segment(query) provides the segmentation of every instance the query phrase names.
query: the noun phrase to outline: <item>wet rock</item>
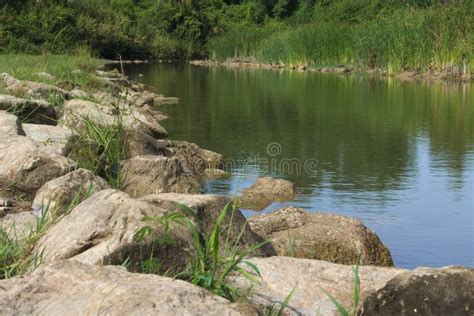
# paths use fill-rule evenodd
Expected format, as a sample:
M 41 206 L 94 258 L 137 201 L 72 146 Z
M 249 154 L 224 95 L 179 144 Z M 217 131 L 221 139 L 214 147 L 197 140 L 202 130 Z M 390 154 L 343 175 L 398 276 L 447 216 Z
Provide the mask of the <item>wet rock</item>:
M 32 207 L 34 212 L 38 215 L 41 216 L 46 206 L 50 211 L 54 211 L 56 215 L 61 215 L 71 207 L 75 203 L 76 205 L 93 193 L 102 190 L 110 188 L 109 184 L 105 180 L 86 169 L 78 169 L 65 175 L 47 182 L 38 190 L 35 196 Z
M 40 125 L 38 124 L 23 124 L 23 128 L 25 133 L 27 137 L 36 142 L 44 146 L 44 149 L 52 153 L 53 153 L 65 156 L 68 154 L 67 145 L 68 141 L 73 135 L 72 131 L 67 128 L 63 126 Z
M 153 106 L 154 104 L 154 98 L 157 96 L 153 93 L 148 91 L 144 91 L 142 92 L 136 93 L 132 93 L 128 92 L 126 96 L 129 103 L 135 106 L 139 107 L 143 107 L 144 105 L 148 105 Z
M 18 118 L 14 115 L 8 112 L 0 110 L 0 134 L 3 137 L 15 136 L 20 135 L 25 135 L 25 133 Z
M 393 266 L 393 262 L 389 250 L 381 241 L 376 234 L 366 227 L 361 221 L 348 217 L 325 213 L 308 212 L 302 209 L 291 207 L 287 207 L 268 214 L 260 215 L 249 218 L 249 223 L 252 231 L 271 242 L 278 255 L 323 260 L 343 264 L 356 264 L 359 257 L 361 265 Z
M 138 130 L 156 137 L 163 137 L 167 135 L 166 130 L 150 115 L 144 112 L 132 108 L 124 109 L 120 109 L 116 107 L 94 103 L 89 101 L 78 99 L 74 99 L 64 103 L 64 113 L 57 124 L 63 125 L 68 127 L 74 131 L 80 132 L 84 130 L 84 119 L 85 117 L 97 124 L 103 126 L 110 126 L 116 123 L 119 117 L 121 110 L 122 114 L 121 118 L 124 129 L 129 130 Z
M 441 269 L 425 268 L 421 268 L 398 275 L 387 283 L 384 287 L 375 292 L 364 301 L 358 315 L 464 315 L 472 315 L 474 308 L 474 269 L 459 267 L 447 267 Z
M 286 315 L 337 315 L 337 310 L 335 306 L 324 292 L 324 290 L 331 294 L 345 307 L 350 307 L 353 301 L 354 285 L 354 274 L 351 266 L 340 265 L 324 261 L 301 259 L 285 257 L 272 257 L 268 258 L 253 258 L 248 260 L 257 266 L 262 276 L 259 284 L 252 284 L 241 276 L 235 278 L 234 282 L 237 287 L 244 291 L 250 289 L 250 300 L 257 304 L 262 309 L 266 306 L 276 306 L 277 310 L 280 304 L 285 301 L 290 292 L 294 290 L 293 296 L 285 310 Z M 406 270 L 391 268 L 367 266 L 360 266 L 359 271 L 361 300 L 383 287 L 388 281 Z
M 96 314 L 121 315 L 252 315 L 249 309 L 245 310 L 243 306 L 234 304 L 203 289 L 186 282 L 156 275 L 131 273 L 120 267 L 108 266 L 102 267 L 89 265 L 71 260 L 64 260 L 53 264 L 42 267 L 25 277 L 16 277 L 11 279 L 0 281 L 0 310 L 9 315 L 92 315 Z
M 40 100 L 32 99 L 28 99 L 18 98 L 13 96 L 7 95 L 0 95 L 0 110 L 12 112 L 24 121 L 39 124 L 55 125 L 57 120 L 57 115 L 55 110 L 48 102 Z
M 0 152 L 0 187 L 7 185 L 11 186 L 17 190 L 28 193 L 34 193 L 46 182 L 63 175 L 70 171 L 75 169 L 76 165 L 73 161 L 63 156 L 46 151 L 38 144 L 24 136 L 15 136 L 17 137 L 0 138 L 0 148 L 3 148 Z
M 201 232 L 209 236 L 219 216 L 224 208 L 228 205 L 226 216 L 223 221 L 221 238 L 220 243 L 221 246 L 225 244 L 227 237 L 233 247 L 236 242 L 240 233 L 241 235 L 239 242 L 240 248 L 243 250 L 264 241 L 261 237 L 253 233 L 248 225 L 246 218 L 242 215 L 241 211 L 232 204 L 229 198 L 215 195 L 187 194 L 167 193 L 159 194 L 148 195 L 140 199 L 159 207 L 169 209 L 177 209 L 177 203 L 184 205 L 194 210 L 197 215 L 196 225 L 199 227 Z M 265 245 L 252 254 L 254 256 L 271 256 L 277 254 L 271 245 Z
M 11 213 L 4 216 L 0 221 L 0 225 L 7 234 L 10 239 L 14 240 L 19 241 L 23 240 L 27 238 L 31 232 L 35 230 L 37 225 L 37 217 L 30 212 L 22 212 L 18 213 Z
M 206 168 L 204 174 L 206 175 L 204 176 L 205 180 L 212 180 L 226 178 L 230 178 L 231 176 L 231 174 L 220 169 L 212 168 Z
M 198 180 L 192 173 L 186 172 L 179 160 L 175 157 L 153 156 L 149 155 L 147 156 L 139 156 L 123 161 L 121 170 L 122 186 L 122 190 L 134 197 L 139 197 L 150 194 L 173 192 L 180 193 L 198 193 L 200 185 Z
M 138 242 L 135 236 L 140 229 L 146 225 L 156 227 L 154 237 L 158 238 L 165 233 L 163 225 L 155 225 L 151 222 L 143 222 L 144 216 L 155 217 L 160 217 L 170 211 L 164 209 L 153 207 L 148 203 L 131 198 L 126 193 L 110 189 L 97 192 L 82 202 L 56 224 L 50 228 L 38 242 L 34 252 L 42 253 L 43 262 L 47 264 L 58 260 L 71 258 L 84 263 L 102 265 L 110 264 L 115 265 L 120 265 L 127 261 L 131 264 L 127 268 L 132 271 L 138 271 L 140 267 L 140 262 L 153 256 L 162 266 L 162 272 L 169 270 L 175 272 L 184 268 L 190 257 L 190 252 L 192 248 L 192 237 L 185 227 L 171 223 L 167 237 L 175 243 L 154 243 L 151 238 Z
M 281 179 L 276 179 L 269 177 L 263 177 L 257 179 L 255 183 L 250 187 L 241 191 L 242 194 L 237 199 L 239 205 L 243 208 L 251 209 L 259 211 L 265 208 L 275 201 L 284 202 L 291 200 L 296 197 L 296 188 L 294 184 L 287 180 Z
M 160 95 L 161 96 L 156 96 L 154 99 L 154 104 L 155 106 L 166 105 L 170 105 L 179 103 L 179 98 L 175 97 L 167 97 Z

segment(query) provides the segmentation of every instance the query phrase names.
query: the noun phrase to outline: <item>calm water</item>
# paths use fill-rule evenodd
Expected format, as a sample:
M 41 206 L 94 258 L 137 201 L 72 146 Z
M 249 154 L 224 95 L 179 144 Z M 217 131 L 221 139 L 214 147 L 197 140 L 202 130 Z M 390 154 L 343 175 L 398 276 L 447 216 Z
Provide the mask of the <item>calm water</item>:
M 180 104 L 162 107 L 171 117 L 165 124 L 172 138 L 194 142 L 202 147 L 219 152 L 233 162 L 227 167 L 233 170 L 233 178 L 214 181 L 205 186 L 205 191 L 210 193 L 235 194 L 241 188 L 248 186 L 260 175 L 269 174 L 291 180 L 299 187 L 299 197 L 289 204 L 312 210 L 328 211 L 360 218 L 373 229 L 390 249 L 397 265 L 402 267 L 460 265 L 474 266 L 474 91 L 472 86 L 398 82 L 351 76 L 350 77 L 281 71 L 203 68 L 182 64 L 149 64 L 128 66 L 125 71 L 135 79 L 155 87 L 161 94 L 180 97 Z M 268 212 L 282 205 L 273 205 L 264 211 Z

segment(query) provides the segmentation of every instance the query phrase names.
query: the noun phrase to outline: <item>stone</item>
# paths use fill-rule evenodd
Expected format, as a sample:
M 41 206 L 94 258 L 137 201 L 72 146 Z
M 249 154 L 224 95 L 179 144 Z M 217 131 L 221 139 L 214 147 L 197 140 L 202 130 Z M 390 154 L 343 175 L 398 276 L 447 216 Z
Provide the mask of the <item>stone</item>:
M 72 99 L 84 99 L 89 98 L 89 94 L 84 91 L 77 88 L 75 88 L 69 92 L 69 98 Z
M 231 176 L 231 174 L 220 169 L 212 168 L 206 168 L 204 174 L 205 172 L 205 180 L 212 180 L 226 178 L 230 178 Z
M 7 73 L 1 73 L 0 76 L 0 84 L 5 87 L 7 87 L 11 85 L 15 84 L 20 81 L 16 79 L 12 76 Z
M 318 259 L 343 264 L 356 264 L 358 259 L 362 265 L 392 266 L 393 263 L 390 252 L 374 232 L 369 229 L 359 220 L 352 218 L 333 214 L 314 212 L 308 212 L 302 209 L 294 207 L 286 207 L 268 214 L 258 215 L 248 219 L 252 231 L 271 243 L 275 249 L 278 255 L 286 256 L 291 255 L 299 258 Z
M 154 99 L 156 95 L 154 93 L 147 91 L 145 91 L 137 93 L 131 93 L 129 90 L 126 96 L 129 103 L 135 106 L 140 107 L 147 105 L 153 106 L 154 104 Z
M 358 315 L 464 315 L 472 315 L 474 308 L 474 269 L 455 266 L 438 269 L 430 268 L 418 268 L 413 271 L 406 272 L 398 275 L 391 280 L 382 288 L 373 293 L 364 300 Z
M 71 260 L 63 260 L 47 266 L 43 266 L 25 277 L 17 277 L 0 281 L 0 310 L 6 315 L 152 315 L 236 315 L 258 315 L 255 311 L 238 304 L 234 304 L 203 289 L 183 281 L 156 275 L 132 273 L 128 272 L 122 267 L 110 266 L 94 266 Z
M 15 136 L 20 135 L 25 135 L 25 133 L 19 120 L 16 116 L 8 112 L 1 110 L 0 111 L 0 134 L 3 137 Z
M 206 169 L 211 168 L 217 168 L 221 166 L 223 161 L 222 155 L 199 147 L 196 144 L 183 141 L 161 140 L 157 140 L 157 143 L 167 149 L 171 154 L 171 156 L 178 158 L 187 172 L 191 173 L 201 178 L 206 177 Z
M 136 235 L 143 226 L 150 226 L 156 228 L 156 232 L 152 235 L 157 238 L 164 235 L 164 226 L 144 221 L 145 216 L 159 218 L 169 211 L 132 198 L 125 193 L 115 190 L 107 189 L 95 193 L 78 205 L 45 233 L 39 240 L 34 253 L 42 253 L 42 262 L 46 264 L 69 258 L 88 264 L 105 265 L 120 265 L 129 261 L 128 270 L 137 272 L 140 268 L 140 262 L 153 256 L 162 266 L 162 272 L 167 271 L 173 272 L 182 271 L 190 260 L 193 245 L 190 233 L 184 226 L 172 223 L 167 237 L 175 242 L 171 244 L 162 244 L 154 242 L 152 238 L 148 238 L 142 241 L 137 240 Z
M 186 171 L 178 159 L 174 157 L 154 156 L 148 155 L 146 156 L 139 156 L 123 161 L 121 169 L 122 190 L 134 197 L 139 197 L 150 194 L 173 192 L 180 193 L 198 193 L 200 189 L 200 185 L 198 180 L 193 174 Z
M 16 137 L 0 138 L 0 148 L 3 148 L 0 152 L 0 187 L 7 185 L 11 186 L 15 189 L 27 193 L 34 193 L 45 183 L 55 178 L 59 177 L 76 168 L 75 162 L 63 156 L 46 151 L 43 147 L 25 136 L 14 136 Z
M 37 222 L 38 220 L 36 216 L 30 212 L 22 212 L 18 213 L 11 213 L 4 216 L 0 221 L 0 225 L 7 234 L 9 238 L 13 240 L 20 241 L 26 239 L 32 231 L 36 229 Z
M 194 210 L 198 219 L 191 218 L 205 235 L 210 236 L 212 230 L 219 216 L 224 208 L 228 205 L 227 213 L 221 228 L 222 232 L 220 242 L 221 246 L 225 244 L 227 237 L 233 247 L 236 243 L 240 233 L 241 237 L 238 242 L 240 250 L 244 250 L 264 241 L 261 237 L 252 232 L 245 218 L 239 209 L 232 204 L 230 198 L 216 195 L 163 193 L 144 196 L 141 200 L 161 208 L 172 209 L 177 209 L 177 203 L 184 205 Z M 270 244 L 266 244 L 251 255 L 268 257 L 277 254 Z
M 37 78 L 46 80 L 50 81 L 54 81 L 55 79 L 56 78 L 52 75 L 48 73 L 44 72 L 39 72 L 34 75 L 37 77 Z
M 7 95 L 0 95 L 0 110 L 12 112 L 24 121 L 39 124 L 55 125 L 57 121 L 57 115 L 55 109 L 48 102 L 40 100 L 32 99 L 28 99 L 18 98 L 13 96 Z
M 275 179 L 271 177 L 263 177 L 257 179 L 255 183 L 251 187 L 241 190 L 241 195 L 236 200 L 240 207 L 259 211 L 265 208 L 275 201 L 280 202 L 285 202 L 294 199 L 296 196 L 296 188 L 294 184 L 287 180 L 281 179 Z
M 124 138 L 125 139 L 126 153 L 128 158 L 132 158 L 137 156 L 150 155 L 156 155 L 170 157 L 172 156 L 172 152 L 166 148 L 165 144 L 161 143 L 154 137 L 142 131 L 138 130 L 126 130 Z
M 166 97 L 161 95 L 154 97 L 154 104 L 155 106 L 166 105 L 170 105 L 179 103 L 179 98 L 175 97 Z
M 75 131 L 80 132 L 84 131 L 84 116 L 99 126 L 111 126 L 117 122 L 121 110 L 122 112 L 122 123 L 125 130 L 139 130 L 155 137 L 165 137 L 167 134 L 166 130 L 150 115 L 144 112 L 133 108 L 121 109 L 112 106 L 99 104 L 89 101 L 78 99 L 74 99 L 63 104 L 64 112 L 57 125 L 63 125 Z
M 76 205 L 93 193 L 102 190 L 110 188 L 109 184 L 103 179 L 95 174 L 91 171 L 80 168 L 65 175 L 47 182 L 38 190 L 33 201 L 32 209 L 35 214 L 41 216 L 45 206 L 50 210 L 54 211 L 56 215 L 61 215 L 71 207 L 74 202 Z
M 258 284 L 251 283 L 242 276 L 234 277 L 233 284 L 244 292 L 249 292 L 249 299 L 262 310 L 266 307 L 273 306 L 278 310 L 280 305 L 294 289 L 293 294 L 285 310 L 285 315 L 315 315 L 328 316 L 337 315 L 337 309 L 324 291 L 328 292 L 347 308 L 353 303 L 354 283 L 354 276 L 353 267 L 323 261 L 274 256 L 269 258 L 254 258 L 246 259 L 257 267 L 261 275 Z M 388 281 L 407 270 L 392 268 L 368 266 L 360 266 L 358 275 L 360 279 L 360 295 L 361 301 L 385 285 Z M 385 315 L 383 314 L 370 314 L 374 315 Z M 242 268 L 249 269 L 243 265 Z
M 36 124 L 23 124 L 23 128 L 25 133 L 27 137 L 36 142 L 43 145 L 44 149 L 53 153 L 65 156 L 69 153 L 68 152 L 67 145 L 69 140 L 73 135 L 72 131 L 67 128 L 63 126 L 42 125 Z
M 51 95 L 59 96 L 64 99 L 68 99 L 68 92 L 60 88 L 55 85 L 37 82 L 25 80 L 23 81 L 18 81 L 6 87 L 6 89 L 9 93 L 18 97 L 26 97 L 37 98 L 45 100 L 49 99 Z

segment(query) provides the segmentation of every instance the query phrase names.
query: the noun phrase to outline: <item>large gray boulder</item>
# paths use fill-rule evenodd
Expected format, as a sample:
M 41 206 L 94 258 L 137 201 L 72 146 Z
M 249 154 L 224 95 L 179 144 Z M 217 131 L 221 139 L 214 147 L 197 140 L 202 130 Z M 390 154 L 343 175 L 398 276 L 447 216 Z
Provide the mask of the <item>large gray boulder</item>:
M 57 154 L 51 153 L 43 149 L 42 146 L 24 136 L 17 136 L 13 137 L 0 137 L 0 148 L 3 148 L 0 152 L 0 186 L 11 186 L 17 190 L 28 193 L 35 193 L 42 185 L 48 181 L 61 176 L 75 169 L 76 165 L 72 160 Z
M 16 97 L 9 95 L 0 95 L 0 110 L 8 111 L 14 113 L 19 117 L 25 122 L 30 122 L 38 124 L 55 125 L 57 120 L 57 115 L 55 109 L 48 102 L 40 100 L 34 99 L 25 99 Z
M 280 179 L 275 179 L 271 177 L 263 177 L 257 179 L 255 183 L 251 187 L 241 190 L 241 195 L 236 200 L 236 202 L 240 207 L 259 211 L 265 208 L 275 201 L 280 202 L 286 202 L 295 198 L 297 193 L 295 185 L 288 180 Z
M 139 197 L 150 194 L 174 192 L 177 193 L 198 193 L 200 187 L 198 179 L 191 173 L 186 171 L 178 159 L 161 156 L 139 156 L 123 161 L 121 169 L 122 190 L 134 197 Z
M 259 284 L 252 283 L 241 276 L 234 277 L 234 284 L 243 291 L 249 291 L 249 300 L 259 306 L 261 311 L 266 307 L 273 306 L 278 310 L 279 306 L 294 289 L 293 295 L 284 312 L 288 315 L 313 315 L 328 316 L 338 315 L 336 308 L 324 291 L 328 292 L 347 308 L 353 303 L 354 283 L 354 274 L 351 266 L 341 265 L 323 261 L 274 256 L 269 258 L 252 258 L 248 260 L 257 266 L 261 275 Z M 385 285 L 388 281 L 406 270 L 392 268 L 368 266 L 359 266 L 359 272 L 361 301 Z
M 47 266 L 43 266 L 27 276 L 0 281 L 0 310 L 2 315 L 164 315 L 257 315 L 253 310 L 237 304 L 233 304 L 203 289 L 186 282 L 156 275 L 131 273 L 120 267 L 112 266 L 98 267 L 70 260 L 64 260 Z
M 132 198 L 124 192 L 109 189 L 100 191 L 83 201 L 46 232 L 39 241 L 35 249 L 35 253 L 41 253 L 43 262 L 47 264 L 56 261 L 70 258 L 87 264 L 106 265 L 104 264 L 119 265 L 129 262 L 128 268 L 132 271 L 140 271 L 140 263 L 152 256 L 160 263 L 162 271 L 182 271 L 191 256 L 192 246 L 192 238 L 188 230 L 181 225 L 171 223 L 168 239 L 174 240 L 174 244 L 158 243 L 151 237 L 141 241 L 136 240 L 136 233 L 146 225 L 157 228 L 153 236 L 158 238 L 164 234 L 164 226 L 150 222 L 143 222 L 145 216 L 159 218 L 169 211 Z
M 53 95 L 58 96 L 64 99 L 68 97 L 68 92 L 62 89 L 55 85 L 25 80 L 13 82 L 5 88 L 11 94 L 20 97 L 25 97 L 38 98 L 48 100 L 52 94 Z
M 23 124 L 23 129 L 27 137 L 40 144 L 44 146 L 44 149 L 57 154 L 65 156 L 67 155 L 67 144 L 69 140 L 73 135 L 72 131 L 67 128 L 63 126 L 42 125 L 36 124 Z
M 286 207 L 271 213 L 252 217 L 248 219 L 252 231 L 265 239 L 270 241 L 278 255 L 321 260 L 344 264 L 356 264 L 357 260 L 363 265 L 392 266 L 393 263 L 390 252 L 374 232 L 367 228 L 361 221 L 349 217 L 326 213 L 310 212 L 294 207 Z
M 99 104 L 89 101 L 78 99 L 73 99 L 65 103 L 63 107 L 63 114 L 57 125 L 63 125 L 79 133 L 84 131 L 84 118 L 88 119 L 95 124 L 102 126 L 111 126 L 117 123 L 120 117 L 124 130 L 139 130 L 155 137 L 163 137 L 167 136 L 167 132 L 152 115 L 137 108 L 131 107 L 123 107 Z
M 71 207 L 73 203 L 77 204 L 93 193 L 102 190 L 111 188 L 105 180 L 88 170 L 81 168 L 55 179 L 49 181 L 42 186 L 37 192 L 33 201 L 33 212 L 41 216 L 46 207 L 50 210 L 54 211 L 56 215 L 61 215 Z
M 17 116 L 14 115 L 8 112 L 1 110 L 0 111 L 0 135 L 2 135 L 2 137 L 7 137 L 21 135 L 25 135 L 25 133 Z
M 404 315 L 474 315 L 474 269 L 459 267 L 447 267 L 442 269 L 425 268 L 421 268 L 398 275 L 387 283 L 384 287 L 373 293 L 365 300 L 360 310 L 359 315 L 385 315 L 389 316 Z
M 170 210 L 177 209 L 177 204 L 185 205 L 194 210 L 197 216 L 197 221 L 190 217 L 200 229 L 201 233 L 210 236 L 212 230 L 217 220 L 223 209 L 227 206 L 227 213 L 222 223 L 220 245 L 222 250 L 225 245 L 226 241 L 229 241 L 231 246 L 238 245 L 239 250 L 245 250 L 252 246 L 264 241 L 261 237 L 252 232 L 245 218 L 239 209 L 232 204 L 229 197 L 215 195 L 166 193 L 145 196 L 140 199 L 157 207 L 168 209 Z M 266 244 L 251 255 L 268 257 L 277 254 L 270 244 Z

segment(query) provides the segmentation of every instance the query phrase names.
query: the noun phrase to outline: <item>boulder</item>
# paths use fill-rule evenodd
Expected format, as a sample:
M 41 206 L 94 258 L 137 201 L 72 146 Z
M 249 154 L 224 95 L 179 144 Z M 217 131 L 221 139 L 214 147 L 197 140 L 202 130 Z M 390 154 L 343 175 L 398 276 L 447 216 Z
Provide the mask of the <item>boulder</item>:
M 0 138 L 0 148 L 3 148 L 0 152 L 0 187 L 7 185 L 11 186 L 20 191 L 27 193 L 34 193 L 46 182 L 55 178 L 59 177 L 76 168 L 76 164 L 71 160 L 63 156 L 46 151 L 43 147 L 25 136 L 15 136 L 17 137 Z
M 269 177 L 263 177 L 257 179 L 255 183 L 250 187 L 242 190 L 241 195 L 236 200 L 240 207 L 259 211 L 265 208 L 275 201 L 282 202 L 290 201 L 296 197 L 296 188 L 294 184 L 287 180 L 281 179 L 276 179 Z
M 109 184 L 105 180 L 86 169 L 78 169 L 60 177 L 49 181 L 42 186 L 36 193 L 32 206 L 33 212 L 40 216 L 42 215 L 45 205 L 50 210 L 54 211 L 56 215 L 61 215 L 70 208 L 73 204 L 77 204 L 93 193 L 102 190 L 110 188 Z
M 359 257 L 360 265 L 392 266 L 393 262 L 389 250 L 381 241 L 376 234 L 366 227 L 361 221 L 349 217 L 325 213 L 308 212 L 302 209 L 294 207 L 286 207 L 271 213 L 252 217 L 248 220 L 252 231 L 271 242 L 278 255 L 323 260 L 343 264 L 356 264 Z
M 203 289 L 186 282 L 156 275 L 131 273 L 120 267 L 112 266 L 98 267 L 71 260 L 64 260 L 50 265 L 41 267 L 32 273 L 24 277 L 17 277 L 0 281 L 0 310 L 6 315 L 152 315 L 258 315 L 244 306 L 234 304 Z
M 200 189 L 200 185 L 198 179 L 191 173 L 186 171 L 178 159 L 174 157 L 154 156 L 148 155 L 146 156 L 139 156 L 123 161 L 121 168 L 122 190 L 134 197 L 139 197 L 150 194 L 173 192 L 180 193 L 198 193 Z
M 11 112 L 18 116 L 24 122 L 30 122 L 39 124 L 56 125 L 57 117 L 55 109 L 48 102 L 40 100 L 32 99 L 28 99 L 18 98 L 13 96 L 7 95 L 0 95 L 0 110 L 3 110 Z
M 1 73 L 0 76 L 0 84 L 5 87 L 7 87 L 16 83 L 20 81 L 16 79 L 12 76 L 7 73 Z
M 5 231 L 10 239 L 20 241 L 26 239 L 32 231 L 36 229 L 38 219 L 35 215 L 30 212 L 21 212 L 19 213 L 11 213 L 6 215 L 0 220 L 0 224 L 1 228 Z
M 77 88 L 75 88 L 69 92 L 69 98 L 72 99 L 84 99 L 89 98 L 89 94 L 84 91 Z
M 248 291 L 250 300 L 262 309 L 273 306 L 278 310 L 279 305 L 283 303 L 289 294 L 294 290 L 293 294 L 285 310 L 286 315 L 313 315 L 330 316 L 337 315 L 337 309 L 324 291 L 328 292 L 338 300 L 344 307 L 349 308 L 353 302 L 354 284 L 354 278 L 353 267 L 331 263 L 325 261 L 280 257 L 252 258 L 247 260 L 256 265 L 261 275 L 259 284 L 251 283 L 242 276 L 237 276 L 233 281 L 236 286 L 243 291 Z M 361 301 L 385 285 L 389 280 L 405 271 L 401 269 L 369 266 L 359 266 L 359 272 Z M 375 316 L 384 314 L 371 314 Z
M 53 95 L 58 96 L 64 99 L 68 98 L 68 92 L 60 88 L 55 85 L 25 80 L 23 81 L 18 81 L 6 87 L 6 89 L 9 93 L 18 97 L 25 97 L 38 98 L 48 100 L 52 94 Z
M 179 98 L 175 97 L 166 97 L 161 95 L 154 97 L 154 104 L 155 106 L 166 105 L 170 105 L 179 103 Z
M 201 178 L 206 177 L 206 169 L 211 168 L 217 168 L 221 166 L 224 158 L 220 154 L 201 148 L 195 144 L 184 141 L 161 140 L 157 140 L 157 144 L 167 149 L 171 154 L 171 156 L 176 157 L 182 164 L 186 171 L 191 173 Z
M 44 146 L 44 149 L 52 153 L 53 153 L 65 156 L 68 154 L 67 145 L 68 141 L 73 135 L 72 131 L 67 128 L 63 126 L 42 125 L 36 124 L 23 124 L 23 129 L 27 137 L 36 142 Z
M 125 142 L 127 157 L 130 158 L 143 155 L 156 155 L 170 157 L 172 156 L 172 152 L 166 148 L 165 144 L 160 143 L 157 139 L 150 135 L 142 131 L 138 130 L 125 131 L 124 138 Z
M 25 135 L 25 133 L 18 118 L 14 115 L 5 111 L 0 110 L 0 134 L 3 137 L 15 136 L 20 135 Z
M 153 93 L 148 91 L 144 91 L 136 93 L 134 92 L 128 91 L 126 95 L 126 97 L 129 103 L 135 106 L 140 107 L 147 105 L 153 106 L 154 104 L 154 98 L 157 96 Z
M 176 204 L 178 203 L 186 206 L 194 210 L 197 215 L 196 224 L 205 235 L 210 236 L 212 230 L 219 216 L 226 205 L 228 205 L 227 214 L 223 221 L 221 229 L 222 232 L 220 240 L 220 246 L 224 245 L 228 237 L 232 247 L 237 243 L 238 236 L 242 234 L 238 243 L 242 251 L 254 245 L 264 241 L 261 237 L 253 233 L 248 224 L 246 219 L 238 208 L 234 207 L 229 198 L 216 195 L 188 194 L 166 193 L 144 196 L 141 200 L 161 208 L 172 209 L 177 209 Z M 276 254 L 271 244 L 267 244 L 251 255 L 256 256 L 271 256 Z
M 162 237 L 164 233 L 164 226 L 143 221 L 146 216 L 158 218 L 170 211 L 155 207 L 145 202 L 131 198 L 126 193 L 109 189 L 96 192 L 77 206 L 67 215 L 61 219 L 42 236 L 35 248 L 35 253 L 41 253 L 43 262 L 47 264 L 58 260 L 71 258 L 84 263 L 100 265 L 121 265 L 128 262 L 128 269 L 132 271 L 140 271 L 140 263 L 152 256 L 161 264 L 160 272 L 169 271 L 174 272 L 182 270 L 188 262 L 192 248 L 192 238 L 189 231 L 181 225 L 171 223 L 167 237 L 175 242 L 173 244 L 155 242 L 156 238 Z M 146 225 L 155 227 L 156 231 L 151 238 L 141 241 L 137 241 L 136 236 L 137 232 Z
M 378 290 L 365 299 L 358 314 L 361 315 L 468 315 L 473 315 L 474 305 L 474 269 L 459 267 L 447 267 L 442 269 L 424 268 L 418 268 L 413 271 L 406 272 L 398 275 L 387 283 L 384 287 Z
M 74 99 L 63 104 L 64 112 L 58 123 L 59 125 L 63 125 L 68 127 L 74 131 L 81 132 L 84 130 L 84 118 L 87 118 L 96 124 L 102 126 L 110 126 L 116 124 L 119 118 L 120 113 L 124 130 L 140 130 L 155 137 L 163 137 L 167 135 L 166 131 L 151 115 L 133 108 L 122 108 L 99 104 L 93 102 L 80 99 Z

